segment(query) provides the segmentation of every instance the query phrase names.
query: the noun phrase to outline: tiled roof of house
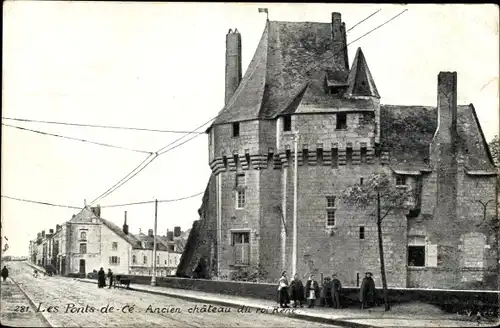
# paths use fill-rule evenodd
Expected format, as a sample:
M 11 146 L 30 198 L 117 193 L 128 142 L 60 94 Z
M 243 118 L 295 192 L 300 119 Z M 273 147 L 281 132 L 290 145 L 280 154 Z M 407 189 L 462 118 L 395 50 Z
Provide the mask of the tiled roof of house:
M 415 170 L 428 168 L 429 152 L 431 143 L 437 127 L 437 108 L 426 106 L 413 106 L 381 105 L 381 114 L 380 118 L 381 126 L 381 148 L 390 152 L 390 165 L 405 170 Z M 465 155 L 465 169 L 493 171 L 494 167 L 491 155 L 472 104 L 458 106 L 457 119 L 457 126 L 461 149 Z
M 146 247 L 142 247 L 140 248 L 147 249 L 153 249 L 154 242 L 154 238 L 151 236 L 141 233 L 138 234 L 133 236 L 138 240 L 138 241 L 146 243 Z M 161 237 L 157 239 L 157 250 L 162 251 L 166 251 L 169 249 L 161 242 L 160 238 L 162 237 L 157 235 L 157 237 Z
M 129 233 L 130 234 L 125 234 L 121 228 L 112 222 L 107 220 L 100 217 L 99 220 L 107 227 L 120 237 L 125 240 L 129 243 L 135 248 L 140 248 L 142 247 L 138 247 L 138 239 L 133 235 Z

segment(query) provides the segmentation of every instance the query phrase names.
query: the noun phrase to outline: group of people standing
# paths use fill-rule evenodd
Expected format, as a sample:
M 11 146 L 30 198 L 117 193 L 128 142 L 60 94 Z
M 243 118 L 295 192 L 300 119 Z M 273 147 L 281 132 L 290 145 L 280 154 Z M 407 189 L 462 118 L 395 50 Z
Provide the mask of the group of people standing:
M 289 284 L 287 276 L 287 272 L 283 271 L 278 283 L 278 301 L 280 307 L 287 308 L 290 301 L 293 301 L 293 307 L 296 308 L 298 306 L 303 307 L 303 302 L 307 299 L 308 308 L 315 307 L 316 299 L 323 298 L 325 307 L 341 308 L 340 295 L 342 285 L 335 273 L 331 277 L 326 277 L 324 281 L 322 290 L 320 296 L 320 288 L 318 283 L 315 279 L 315 276 L 311 274 L 304 286 L 297 273 Z M 375 300 L 375 285 L 371 272 L 367 272 L 362 282 L 359 293 L 359 299 L 361 302 L 361 308 L 364 309 L 373 305 Z
M 106 277 L 108 278 L 109 282 L 109 287 L 110 289 L 113 285 L 114 277 L 112 270 L 111 272 L 111 269 L 108 269 L 108 273 L 106 274 L 103 268 L 101 267 L 97 274 L 98 282 L 98 288 L 102 288 L 106 287 Z

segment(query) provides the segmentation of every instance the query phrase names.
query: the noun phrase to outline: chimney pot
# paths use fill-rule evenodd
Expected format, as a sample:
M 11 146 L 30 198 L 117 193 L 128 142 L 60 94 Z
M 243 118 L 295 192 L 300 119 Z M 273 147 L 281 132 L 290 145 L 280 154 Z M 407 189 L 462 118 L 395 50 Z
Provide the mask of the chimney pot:
M 153 229 L 149 229 L 148 231 L 148 235 L 151 237 L 153 237 Z
M 167 231 L 167 237 L 168 241 L 173 241 L 174 239 L 174 232 L 172 231 Z
M 176 226 L 175 228 L 174 226 L 174 237 L 179 237 L 181 234 L 181 228 L 180 226 Z
M 49 229 L 49 233 L 52 234 L 53 234 L 54 230 L 53 229 Z

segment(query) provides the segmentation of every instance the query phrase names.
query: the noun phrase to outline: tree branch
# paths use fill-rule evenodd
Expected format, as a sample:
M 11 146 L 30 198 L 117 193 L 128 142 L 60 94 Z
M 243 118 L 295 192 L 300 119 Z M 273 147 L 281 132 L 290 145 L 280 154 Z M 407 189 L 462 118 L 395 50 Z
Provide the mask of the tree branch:
M 391 207 L 389 207 L 387 211 L 385 213 L 380 219 L 380 222 L 382 222 L 382 221 L 389 213 L 393 208 Z

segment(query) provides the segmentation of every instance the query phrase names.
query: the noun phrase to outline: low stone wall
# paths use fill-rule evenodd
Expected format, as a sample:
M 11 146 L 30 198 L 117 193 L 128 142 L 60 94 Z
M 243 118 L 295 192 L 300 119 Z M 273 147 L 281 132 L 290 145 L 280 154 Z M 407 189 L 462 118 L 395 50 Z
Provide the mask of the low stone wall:
M 484 311 L 497 310 L 500 296 L 500 291 L 469 290 L 444 290 L 438 289 L 392 288 L 388 290 L 390 303 L 402 303 L 416 301 L 432 304 L 439 306 L 445 310 L 452 312 L 468 309 L 473 311 L 480 309 Z M 275 284 L 229 281 L 206 280 L 174 277 L 157 277 L 156 281 L 158 286 L 171 288 L 192 290 L 205 292 L 239 296 L 270 300 L 277 300 L 277 287 Z M 341 302 L 346 306 L 359 306 L 359 288 L 353 287 L 347 287 L 342 289 L 341 294 Z M 142 284 L 149 285 L 151 282 L 151 276 L 139 276 L 127 275 L 131 280 L 131 288 L 135 284 Z M 377 304 L 383 304 L 382 298 L 383 294 L 381 289 L 377 289 Z

